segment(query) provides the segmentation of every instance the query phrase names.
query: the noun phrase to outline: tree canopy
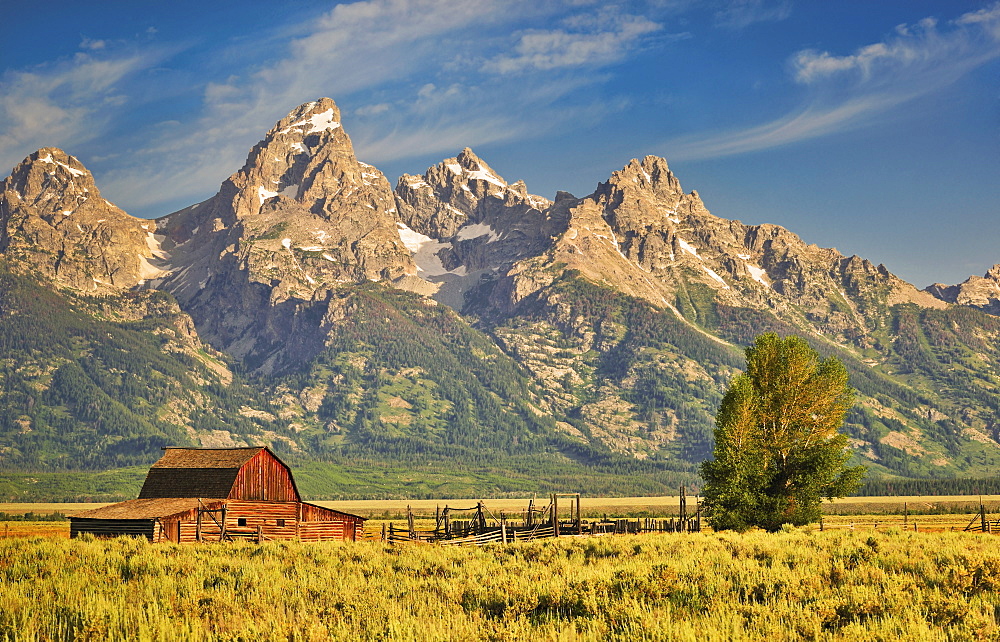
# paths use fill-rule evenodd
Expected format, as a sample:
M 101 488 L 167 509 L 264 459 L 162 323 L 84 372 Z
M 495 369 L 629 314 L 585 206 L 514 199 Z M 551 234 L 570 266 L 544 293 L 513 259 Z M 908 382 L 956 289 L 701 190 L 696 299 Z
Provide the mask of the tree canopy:
M 759 336 L 746 351 L 747 371 L 733 379 L 716 416 L 714 458 L 702 464 L 705 504 L 713 528 L 743 530 L 755 526 L 774 531 L 786 523 L 801 525 L 820 519 L 822 497 L 842 497 L 856 489 L 864 475 L 864 466 L 848 467 L 847 437 L 839 431 L 848 410 L 854 405 L 854 393 L 848 384 L 848 374 L 842 363 L 833 357 L 824 360 L 804 339 L 794 336 L 783 338 L 770 333 Z

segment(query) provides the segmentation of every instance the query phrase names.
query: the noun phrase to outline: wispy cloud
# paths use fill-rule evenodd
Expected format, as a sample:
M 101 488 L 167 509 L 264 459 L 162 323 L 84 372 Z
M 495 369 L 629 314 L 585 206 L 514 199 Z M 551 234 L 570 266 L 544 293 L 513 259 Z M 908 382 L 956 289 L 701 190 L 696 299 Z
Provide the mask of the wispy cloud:
M 40 147 L 56 144 L 67 146 L 84 142 L 100 135 L 119 108 L 128 100 L 122 85 L 128 77 L 156 63 L 156 54 L 104 54 L 78 52 L 74 57 L 27 70 L 9 71 L 0 80 L 0 167 L 9 168 L 21 161 L 25 155 Z M 86 48 L 96 51 L 102 48 L 85 44 Z
M 644 17 L 613 12 L 605 14 L 600 20 L 573 21 L 571 25 L 577 29 L 532 30 L 521 33 L 512 55 L 508 54 L 500 55 L 486 62 L 483 67 L 484 71 L 506 74 L 519 72 L 529 69 L 545 70 L 586 65 L 603 65 L 619 61 L 640 43 L 643 37 L 663 29 L 660 25 Z
M 726 132 L 707 137 L 695 136 L 674 139 L 664 144 L 665 152 L 671 160 L 698 160 L 723 157 L 777 147 L 830 134 L 857 126 L 863 117 L 887 109 L 900 103 L 903 99 L 899 97 L 879 96 L 871 96 L 853 99 L 834 106 L 822 106 L 814 105 L 764 124 L 734 132 Z
M 599 68 L 622 59 L 640 45 L 644 36 L 661 29 L 655 22 L 611 8 L 597 9 L 584 3 L 549 0 L 367 0 L 339 5 L 315 19 L 287 29 L 297 34 L 277 55 L 257 69 L 206 85 L 201 117 L 137 150 L 135 164 L 107 175 L 108 187 L 135 206 L 146 207 L 178 196 L 178 191 L 193 195 L 211 193 L 228 173 L 243 164 L 247 151 L 275 121 L 297 105 L 318 96 L 332 96 L 341 107 L 359 156 L 370 162 L 382 162 L 531 135 L 578 117 L 591 118 L 616 108 L 614 100 L 601 105 L 554 104 L 581 87 L 606 79 Z M 554 18 L 564 27 L 560 30 L 517 29 L 511 27 L 550 22 Z
M 727 0 L 722 7 L 715 11 L 715 20 L 718 25 L 731 29 L 743 29 L 755 23 L 780 21 L 790 17 L 792 10 L 792 0 Z
M 806 88 L 805 107 L 758 126 L 706 136 L 677 138 L 664 144 L 673 159 L 701 159 L 719 157 L 767 149 L 865 126 L 878 116 L 913 99 L 941 90 L 987 62 L 1000 58 L 1000 3 L 966 14 L 942 26 L 931 17 L 912 25 L 898 25 L 890 38 L 858 48 L 850 54 L 836 55 L 826 51 L 801 50 L 790 58 L 790 68 L 794 81 Z

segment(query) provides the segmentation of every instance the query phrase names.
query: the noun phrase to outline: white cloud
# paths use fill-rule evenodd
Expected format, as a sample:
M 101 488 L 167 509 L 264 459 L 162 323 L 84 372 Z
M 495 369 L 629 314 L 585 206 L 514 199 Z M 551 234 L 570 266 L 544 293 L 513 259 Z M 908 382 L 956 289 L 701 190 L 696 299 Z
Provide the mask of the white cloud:
M 514 50 L 514 55 L 500 55 L 483 64 L 483 70 L 503 74 L 514 73 L 526 70 L 548 70 L 563 67 L 575 67 L 585 65 L 603 65 L 619 61 L 629 54 L 641 41 L 642 37 L 660 30 L 662 26 L 641 16 L 623 15 L 615 13 L 600 21 L 573 21 L 571 25 L 585 28 L 584 30 L 570 31 L 565 29 L 549 30 L 533 30 L 522 33 Z
M 277 120 L 297 105 L 320 96 L 334 97 L 340 107 L 359 157 L 370 162 L 387 161 L 536 134 L 577 117 L 590 118 L 596 113 L 591 106 L 554 106 L 555 102 L 581 87 L 606 80 L 595 68 L 626 56 L 645 34 L 660 28 L 643 18 L 552 0 L 365 0 L 337 6 L 319 17 L 286 29 L 297 33 L 280 54 L 258 68 L 206 86 L 202 116 L 183 133 L 172 131 L 135 152 L 135 163 L 106 175 L 107 191 L 133 207 L 146 207 L 190 193 L 192 199 L 211 194 L 225 177 L 243 164 L 247 152 Z M 497 59 L 501 51 L 520 48 L 520 55 L 532 55 L 535 70 L 566 68 L 558 77 L 539 72 L 511 78 L 480 73 L 485 61 Z M 559 16 L 575 36 L 558 42 L 542 39 L 526 46 L 522 31 L 513 36 L 511 25 L 546 21 Z M 604 101 L 597 111 L 615 109 L 615 101 Z
M 80 52 L 71 58 L 27 70 L 9 71 L 0 79 L 0 168 L 12 167 L 38 148 L 46 146 L 68 147 L 99 136 L 107 123 L 127 100 L 120 87 L 127 77 L 154 64 L 156 57 L 148 54 L 100 55 Z
M 856 99 L 833 106 L 814 105 L 762 125 L 734 132 L 726 132 L 707 137 L 690 137 L 675 139 L 664 144 L 665 154 L 672 160 L 696 160 L 722 157 L 772 148 L 845 130 L 857 125 L 860 117 L 889 108 L 901 102 L 884 97 L 869 97 Z
M 990 7 L 963 15 L 941 28 L 935 19 L 927 18 L 914 25 L 899 25 L 890 39 L 857 48 L 852 54 L 837 56 L 825 51 L 805 50 L 797 53 L 790 59 L 794 80 L 808 89 L 807 106 L 767 123 L 739 131 L 719 133 L 705 137 L 675 139 L 665 143 L 666 150 L 674 159 L 700 159 L 718 157 L 771 148 L 867 125 L 873 118 L 915 98 L 941 90 L 987 62 L 1000 58 L 1000 2 Z
M 779 0 L 775 1 L 763 0 L 728 0 L 723 7 L 714 12 L 716 23 L 723 27 L 740 30 L 759 22 L 783 21 L 791 15 L 792 7 L 792 0 Z

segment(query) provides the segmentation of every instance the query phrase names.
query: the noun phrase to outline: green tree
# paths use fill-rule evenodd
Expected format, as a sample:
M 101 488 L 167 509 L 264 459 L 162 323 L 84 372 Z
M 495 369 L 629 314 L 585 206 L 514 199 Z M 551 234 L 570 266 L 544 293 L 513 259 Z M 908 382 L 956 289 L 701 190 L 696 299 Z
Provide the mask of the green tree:
M 822 359 L 801 337 L 791 336 L 783 339 L 772 333 L 760 335 L 746 351 L 747 372 L 735 377 L 722 401 L 716 419 L 714 459 L 703 462 L 701 470 L 706 483 L 703 493 L 712 528 L 744 530 L 754 526 L 776 531 L 783 524 L 803 525 L 820 519 L 822 497 L 843 497 L 858 487 L 864 475 L 864 466 L 848 467 L 847 436 L 838 431 L 855 400 L 845 367 L 835 358 Z

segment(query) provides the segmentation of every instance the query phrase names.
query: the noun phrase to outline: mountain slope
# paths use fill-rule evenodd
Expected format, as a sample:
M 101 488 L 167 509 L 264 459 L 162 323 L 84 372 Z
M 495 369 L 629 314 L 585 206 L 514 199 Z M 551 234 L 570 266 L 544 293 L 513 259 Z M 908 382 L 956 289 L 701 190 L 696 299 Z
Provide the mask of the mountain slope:
M 943 301 L 953 290 L 919 291 L 878 264 L 808 244 L 778 225 L 746 225 L 708 213 L 697 192 L 685 192 L 663 158 L 635 159 L 582 199 L 560 191 L 552 201 L 530 194 L 524 182 L 509 183 L 469 148 L 391 187 L 380 171 L 357 160 L 334 101 L 322 99 L 300 106 L 276 124 L 214 197 L 153 222 L 136 220 L 102 199 L 83 165 L 56 149 L 32 154 L 4 183 L 0 206 L 0 299 L 6 301 L 10 338 L 0 345 L 5 389 L 0 448 L 13 468 L 141 464 L 160 443 L 270 443 L 298 464 L 313 468 L 319 494 L 385 495 L 392 483 L 425 496 L 481 488 L 484 494 L 577 488 L 588 492 L 665 492 L 676 483 L 694 481 L 696 466 L 710 452 L 713 415 L 727 384 L 743 365 L 742 347 L 763 331 L 802 334 L 821 352 L 844 360 L 860 397 L 846 424 L 856 458 L 877 473 L 943 477 L 992 471 L 1000 461 L 1000 324 L 984 311 Z

